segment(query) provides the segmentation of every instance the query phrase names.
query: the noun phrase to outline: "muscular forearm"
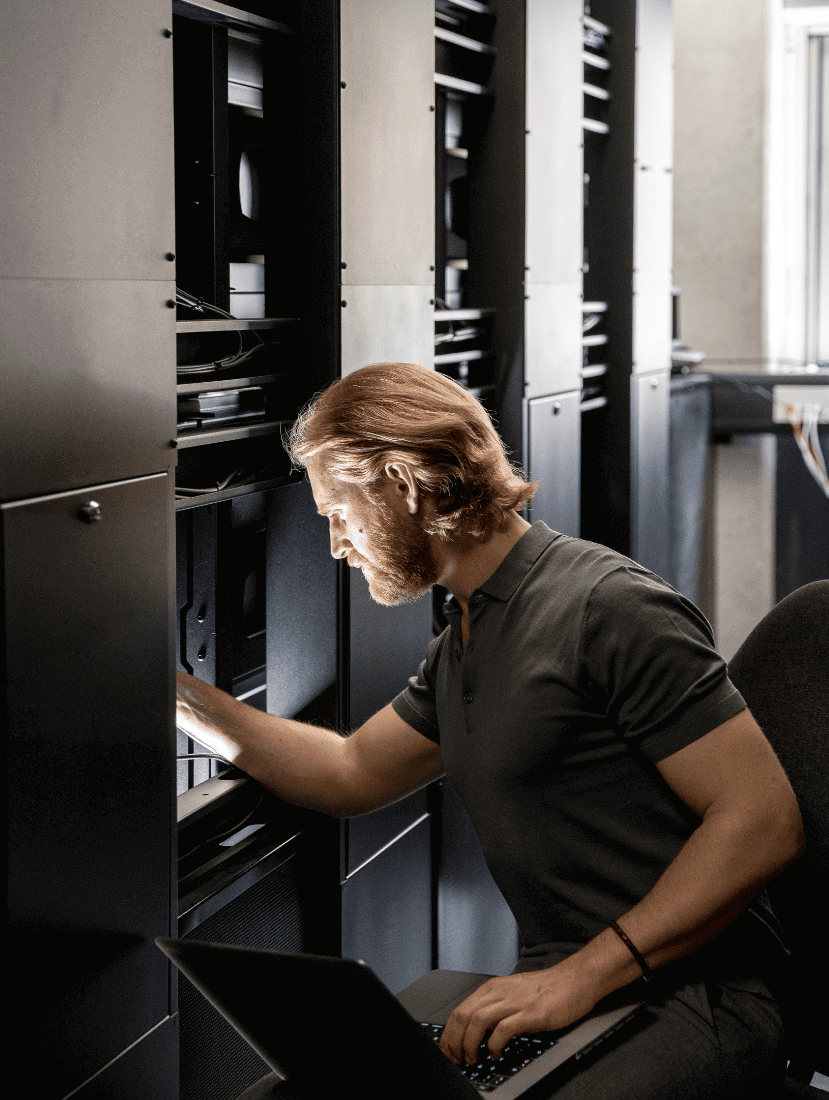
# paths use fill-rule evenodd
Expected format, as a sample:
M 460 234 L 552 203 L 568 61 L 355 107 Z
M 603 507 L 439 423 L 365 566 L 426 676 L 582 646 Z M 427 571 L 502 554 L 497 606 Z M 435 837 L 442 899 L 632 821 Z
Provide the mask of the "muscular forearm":
M 653 970 L 694 952 L 729 926 L 750 903 L 760 890 L 802 852 L 802 831 L 796 805 L 782 796 L 779 807 L 767 807 L 764 813 L 748 820 L 717 812 L 706 817 L 651 890 L 636 906 L 618 919 L 620 925 Z M 640 977 L 642 971 L 630 951 L 612 929 L 605 930 L 569 961 L 572 968 L 593 984 L 600 997 Z
M 769 807 L 769 814 L 743 818 L 711 813 L 700 825 L 649 893 L 617 921 L 654 971 L 697 950 L 733 922 L 765 884 L 802 851 L 802 829 L 796 803 L 782 796 L 779 804 Z M 609 927 L 564 961 L 549 969 L 492 979 L 455 1010 L 441 1040 L 441 1049 L 454 1061 L 476 1061 L 478 1045 L 490 1030 L 489 1050 L 497 1058 L 510 1035 L 566 1027 L 590 1011 L 604 997 L 643 976 L 635 957 L 615 932 Z
M 345 740 L 332 731 L 267 714 L 233 698 L 224 692 L 191 676 L 178 673 L 177 725 L 196 740 L 246 772 L 278 796 L 294 803 L 339 816 L 349 799 L 343 755 Z

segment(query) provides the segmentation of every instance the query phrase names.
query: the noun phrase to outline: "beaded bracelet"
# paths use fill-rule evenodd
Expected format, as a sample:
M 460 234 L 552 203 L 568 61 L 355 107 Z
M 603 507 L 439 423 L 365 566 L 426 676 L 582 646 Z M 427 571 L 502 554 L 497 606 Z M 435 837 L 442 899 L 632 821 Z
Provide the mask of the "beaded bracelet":
M 643 972 L 643 981 L 650 981 L 655 975 L 646 962 L 644 958 L 627 935 L 615 921 L 611 920 L 609 925 L 621 939 L 631 953 Z

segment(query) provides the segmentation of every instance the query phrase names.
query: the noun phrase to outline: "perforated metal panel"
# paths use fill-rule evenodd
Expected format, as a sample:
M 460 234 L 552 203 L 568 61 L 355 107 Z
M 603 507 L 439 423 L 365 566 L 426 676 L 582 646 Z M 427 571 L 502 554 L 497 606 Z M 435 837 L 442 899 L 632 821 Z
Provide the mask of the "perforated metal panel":
M 248 1086 L 270 1072 L 270 1068 L 192 984 L 183 976 L 179 983 L 179 1009 L 181 1024 L 180 1067 L 180 1100 L 233 1100 Z M 273 872 L 199 925 L 185 938 L 287 951 L 302 951 L 304 947 L 304 926 L 300 901 L 298 858 L 294 855 Z

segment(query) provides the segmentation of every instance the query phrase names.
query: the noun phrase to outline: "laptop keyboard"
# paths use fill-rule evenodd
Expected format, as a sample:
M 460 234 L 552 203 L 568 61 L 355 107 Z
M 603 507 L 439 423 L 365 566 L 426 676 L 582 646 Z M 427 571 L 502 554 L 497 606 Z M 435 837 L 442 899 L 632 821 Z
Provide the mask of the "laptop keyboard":
M 457 1067 L 477 1089 L 481 1093 L 491 1092 L 536 1058 L 554 1045 L 558 1041 L 547 1032 L 535 1035 L 514 1037 L 509 1040 L 498 1062 L 492 1062 L 485 1042 L 481 1044 L 479 1051 L 479 1059 L 473 1066 L 463 1063 Z M 426 1023 L 420 1023 L 426 1033 L 435 1043 L 439 1042 L 444 1029 L 443 1025 Z

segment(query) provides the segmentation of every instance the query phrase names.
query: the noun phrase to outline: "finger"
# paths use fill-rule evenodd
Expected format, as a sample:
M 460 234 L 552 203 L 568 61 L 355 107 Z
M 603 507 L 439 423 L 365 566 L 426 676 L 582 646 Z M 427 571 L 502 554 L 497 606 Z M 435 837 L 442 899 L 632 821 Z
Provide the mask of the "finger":
M 499 1061 L 505 1047 L 511 1038 L 523 1033 L 523 1029 L 518 1022 L 518 1016 L 513 1016 L 502 1020 L 494 1027 L 487 1043 L 490 1057 L 493 1061 Z
M 464 1057 L 468 1065 L 473 1065 L 479 1060 L 481 1047 L 488 1029 L 488 1025 L 485 1019 L 476 1013 L 469 1023 L 463 1037 L 463 1047 Z
M 479 1048 L 487 1029 L 486 1024 L 476 1019 L 477 1013 L 462 1010 L 463 1005 L 451 1015 L 441 1038 L 440 1049 L 456 1066 L 465 1060 L 470 1065 L 478 1061 Z
M 446 1057 L 455 1064 L 460 1064 L 462 1057 L 462 1046 L 463 1030 L 453 1015 L 444 1028 L 439 1044 L 439 1048 Z

